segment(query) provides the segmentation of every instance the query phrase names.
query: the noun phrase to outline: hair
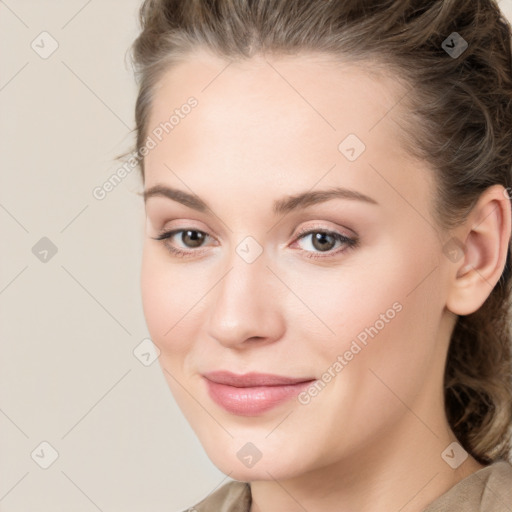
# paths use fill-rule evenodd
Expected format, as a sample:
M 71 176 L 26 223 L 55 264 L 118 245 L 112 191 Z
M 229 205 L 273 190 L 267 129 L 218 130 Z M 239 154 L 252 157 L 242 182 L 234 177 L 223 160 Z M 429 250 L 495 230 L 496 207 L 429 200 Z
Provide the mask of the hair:
M 268 53 L 290 55 L 312 52 L 363 65 L 371 72 L 384 71 L 399 83 L 407 85 L 408 92 L 401 99 L 401 142 L 411 155 L 429 164 L 435 173 L 434 217 L 445 230 L 455 227 L 465 220 L 482 193 L 497 183 L 510 192 L 512 184 L 512 71 L 511 26 L 493 0 L 146 0 L 140 6 L 139 19 L 142 30 L 130 49 L 139 90 L 135 108 L 137 148 L 141 148 L 148 133 L 148 120 L 155 90 L 163 74 L 194 51 L 203 49 L 228 59 L 245 59 Z M 447 354 L 444 375 L 444 407 L 450 427 L 463 447 L 481 464 L 511 458 L 512 392 L 512 349 L 510 325 L 511 255 L 509 244 L 504 272 L 482 306 L 472 314 L 457 317 Z M 449 55 L 442 42 L 453 36 L 456 31 L 469 45 L 460 56 Z M 140 158 L 139 167 L 144 181 L 144 160 Z

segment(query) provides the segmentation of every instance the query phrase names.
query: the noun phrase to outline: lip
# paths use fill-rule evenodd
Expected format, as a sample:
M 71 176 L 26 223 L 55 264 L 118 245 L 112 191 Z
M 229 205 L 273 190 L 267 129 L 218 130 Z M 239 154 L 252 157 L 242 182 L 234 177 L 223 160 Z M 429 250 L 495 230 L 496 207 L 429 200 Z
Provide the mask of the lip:
M 297 378 L 265 373 L 252 372 L 247 374 L 239 375 L 226 371 L 216 371 L 203 374 L 210 398 L 230 413 L 243 416 L 252 416 L 261 414 L 295 397 L 315 379 L 310 377 L 301 377 Z

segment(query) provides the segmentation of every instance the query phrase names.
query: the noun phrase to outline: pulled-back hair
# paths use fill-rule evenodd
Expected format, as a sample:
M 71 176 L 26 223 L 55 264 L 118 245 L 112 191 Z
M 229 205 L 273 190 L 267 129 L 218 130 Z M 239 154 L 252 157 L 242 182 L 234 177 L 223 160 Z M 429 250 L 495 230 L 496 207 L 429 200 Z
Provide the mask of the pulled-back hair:
M 289 55 L 305 52 L 320 52 L 347 61 L 362 63 L 375 72 L 382 70 L 408 86 L 408 92 L 401 101 L 400 140 L 410 154 L 430 164 L 436 175 L 435 217 L 441 227 L 450 229 L 463 222 L 483 191 L 499 183 L 510 193 L 512 189 L 512 72 L 511 27 L 494 0 L 144 0 L 139 13 L 142 31 L 131 48 L 139 90 L 135 110 L 137 148 L 141 148 L 148 134 L 148 121 L 156 85 L 165 73 L 194 50 L 205 49 L 227 59 L 247 59 L 258 54 L 271 53 Z M 510 319 L 511 257 L 509 245 L 504 273 L 483 305 L 473 314 L 458 317 L 449 345 L 444 376 L 445 408 L 448 421 L 459 442 L 475 459 L 484 464 L 510 458 L 512 414 L 512 369 Z M 455 46 L 454 31 L 469 45 L 459 57 L 444 50 Z M 139 167 L 144 181 L 144 160 L 140 158 Z

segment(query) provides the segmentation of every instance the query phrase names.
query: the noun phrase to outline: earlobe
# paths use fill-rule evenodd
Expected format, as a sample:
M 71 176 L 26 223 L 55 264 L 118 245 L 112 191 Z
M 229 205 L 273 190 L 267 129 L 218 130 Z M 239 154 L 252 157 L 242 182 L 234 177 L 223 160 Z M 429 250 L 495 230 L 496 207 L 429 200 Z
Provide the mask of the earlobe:
M 502 274 L 505 265 L 511 237 L 511 202 L 501 185 L 495 185 L 483 192 L 464 224 L 458 228 L 456 238 L 464 249 L 464 255 L 459 261 L 447 263 L 454 267 L 447 299 L 447 308 L 453 313 L 459 315 L 468 315 L 478 310 L 490 294 Z

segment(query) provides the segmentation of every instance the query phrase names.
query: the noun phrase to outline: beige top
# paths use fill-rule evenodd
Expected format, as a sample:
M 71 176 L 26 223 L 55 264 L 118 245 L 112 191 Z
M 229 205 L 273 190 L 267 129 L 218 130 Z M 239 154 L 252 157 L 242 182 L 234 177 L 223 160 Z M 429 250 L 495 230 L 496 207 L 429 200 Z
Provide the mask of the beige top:
M 509 462 L 501 460 L 479 470 L 462 480 L 431 503 L 423 512 L 512 512 L 512 466 Z M 232 481 L 223 485 L 223 486 L 193 507 L 183 512 L 249 512 L 251 504 L 251 492 L 249 483 Z

